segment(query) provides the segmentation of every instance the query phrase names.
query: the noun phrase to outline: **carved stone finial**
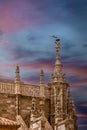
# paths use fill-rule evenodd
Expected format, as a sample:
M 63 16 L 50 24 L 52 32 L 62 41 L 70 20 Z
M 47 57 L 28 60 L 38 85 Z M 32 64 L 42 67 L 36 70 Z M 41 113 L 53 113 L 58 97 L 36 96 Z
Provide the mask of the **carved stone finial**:
M 16 73 L 19 73 L 19 66 L 17 64 L 16 69 Z

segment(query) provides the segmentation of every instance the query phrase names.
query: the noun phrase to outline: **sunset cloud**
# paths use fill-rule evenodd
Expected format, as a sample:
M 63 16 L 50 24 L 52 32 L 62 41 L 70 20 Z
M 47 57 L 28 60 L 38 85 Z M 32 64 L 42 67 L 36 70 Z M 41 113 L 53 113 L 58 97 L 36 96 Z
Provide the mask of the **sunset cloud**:
M 63 73 L 65 73 L 71 88 L 71 95 L 73 95 L 75 99 L 76 107 L 78 115 L 79 130 L 87 130 L 87 117 L 86 119 L 87 111 L 87 56 L 87 1 L 85 0 L 81 1 L 77 0 L 69 1 L 71 0 L 64 1 L 66 0 L 43 0 L 45 1 L 37 0 L 1 0 L 0 3 L 0 78 L 10 79 L 14 80 L 15 76 L 15 68 L 17 64 L 20 66 L 20 72 L 21 80 L 25 82 L 31 83 L 35 83 L 39 84 L 40 69 L 43 69 L 45 74 L 45 83 L 49 83 L 51 74 L 53 73 L 56 56 L 55 47 L 55 39 L 53 39 L 52 35 L 58 36 L 61 40 L 61 52 L 60 50 L 61 57 L 61 61 L 63 65 Z
M 10 0 L 7 2 L 0 2 L 1 3 L 3 4 L 0 7 L 0 26 L 3 31 L 8 32 L 21 30 L 25 28 L 27 29 L 27 27 L 30 28 L 35 26 L 39 24 L 40 21 L 37 14 L 37 17 L 35 13 L 35 15 L 31 12 L 34 11 L 32 12 L 37 12 L 37 10 L 34 4 L 32 4 L 29 0 L 28 4 L 27 1 L 22 0 L 21 2 L 20 0 L 16 1 L 18 0 L 14 1 L 12 0 L 11 2 Z

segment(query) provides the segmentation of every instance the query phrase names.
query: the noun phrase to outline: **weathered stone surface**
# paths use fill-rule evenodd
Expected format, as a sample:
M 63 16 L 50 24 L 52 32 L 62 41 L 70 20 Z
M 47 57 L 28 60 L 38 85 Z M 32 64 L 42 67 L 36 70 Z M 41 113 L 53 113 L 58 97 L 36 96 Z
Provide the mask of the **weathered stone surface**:
M 2 93 L 4 94 L 0 93 L 0 116 L 3 117 L 10 119 L 15 120 L 15 113 L 16 115 L 15 110 L 15 95 L 12 95 L 4 93 Z
M 2 93 L 0 91 L 0 107 L 1 105 L 0 114 L 1 116 L 9 119 L 15 120 L 16 118 L 16 94 Z M 30 113 L 31 107 L 31 101 L 32 97 L 31 96 L 21 95 L 20 96 L 20 113 L 24 120 L 29 113 Z M 49 119 L 50 110 L 49 106 L 50 104 L 50 100 L 48 99 L 46 99 L 45 104 L 46 102 L 45 113 L 46 117 Z M 39 103 L 39 97 L 37 97 L 38 99 L 38 105 Z

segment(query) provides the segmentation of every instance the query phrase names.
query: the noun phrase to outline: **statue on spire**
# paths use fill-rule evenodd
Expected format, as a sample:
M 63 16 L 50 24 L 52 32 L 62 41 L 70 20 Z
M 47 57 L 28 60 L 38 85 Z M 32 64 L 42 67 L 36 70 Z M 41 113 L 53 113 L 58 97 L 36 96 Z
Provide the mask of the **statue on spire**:
M 54 73 L 55 74 L 59 75 L 62 74 L 62 67 L 60 55 L 60 46 L 61 48 L 60 39 L 58 37 L 53 35 L 52 37 L 55 39 L 55 43 L 56 55 L 56 60 L 55 64 Z
M 55 49 L 56 47 L 56 52 L 59 52 L 60 50 L 60 39 L 56 36 L 53 35 L 52 37 L 55 39 L 56 46 Z
M 60 50 L 60 39 L 56 39 L 55 44 L 56 42 L 56 46 L 55 49 L 56 47 L 56 52 L 59 52 Z

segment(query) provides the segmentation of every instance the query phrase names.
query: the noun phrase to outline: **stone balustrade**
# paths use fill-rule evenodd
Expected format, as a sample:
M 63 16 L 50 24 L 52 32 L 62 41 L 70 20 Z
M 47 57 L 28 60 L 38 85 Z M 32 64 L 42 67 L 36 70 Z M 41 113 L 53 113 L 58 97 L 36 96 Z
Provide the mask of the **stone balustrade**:
M 15 89 L 13 88 L 15 88 L 15 84 L 13 83 L 11 83 L 7 82 L 9 83 L 5 82 L 0 82 L 0 93 L 5 93 L 14 94 L 15 93 Z
M 29 84 L 20 84 L 20 91 L 22 92 L 19 92 L 23 95 L 28 96 L 32 96 L 34 94 L 35 97 L 39 97 L 39 93 L 40 89 L 39 90 L 40 87 L 35 85 Z M 0 80 L 0 93 L 6 93 L 11 94 L 15 94 L 15 83 L 13 82 L 1 82 Z M 45 87 L 45 97 L 49 99 L 50 97 L 49 88 L 47 87 Z
M 39 97 L 40 94 L 39 93 L 40 91 L 39 86 L 34 85 L 36 86 L 33 85 L 25 84 L 23 85 L 21 85 L 21 94 L 23 95 L 30 96 L 34 95 L 35 97 Z M 49 99 L 50 97 L 50 95 L 49 88 L 45 87 L 45 97 Z

